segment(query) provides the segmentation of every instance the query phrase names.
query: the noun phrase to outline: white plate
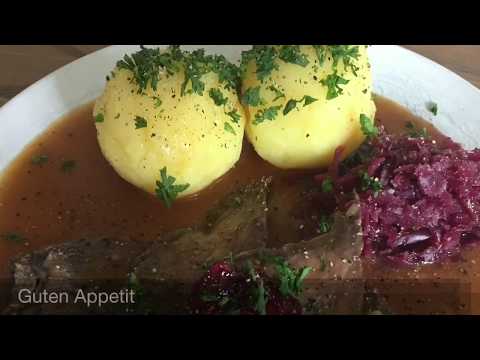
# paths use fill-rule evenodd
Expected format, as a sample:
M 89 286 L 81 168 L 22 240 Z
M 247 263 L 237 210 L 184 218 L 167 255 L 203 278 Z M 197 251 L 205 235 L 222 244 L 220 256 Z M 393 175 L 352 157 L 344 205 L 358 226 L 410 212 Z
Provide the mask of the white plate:
M 480 101 L 480 90 L 447 69 L 423 57 L 398 46 L 373 46 L 369 49 L 374 80 L 374 92 L 390 98 L 407 107 L 413 112 L 434 123 L 437 128 L 469 148 L 480 146 L 480 125 L 477 114 Z M 94 99 L 100 94 L 105 83 L 105 77 L 113 68 L 116 62 L 125 54 L 138 50 L 138 46 L 125 46 L 120 45 L 109 47 L 84 57 L 56 71 L 34 84 L 0 108 L 0 174 L 21 150 L 53 122 L 73 109 Z M 194 46 L 206 48 L 207 52 L 223 54 L 232 61 L 238 61 L 242 50 L 247 49 L 251 46 L 218 46 Z M 440 113 L 435 118 L 427 109 L 426 104 L 432 101 L 437 102 Z

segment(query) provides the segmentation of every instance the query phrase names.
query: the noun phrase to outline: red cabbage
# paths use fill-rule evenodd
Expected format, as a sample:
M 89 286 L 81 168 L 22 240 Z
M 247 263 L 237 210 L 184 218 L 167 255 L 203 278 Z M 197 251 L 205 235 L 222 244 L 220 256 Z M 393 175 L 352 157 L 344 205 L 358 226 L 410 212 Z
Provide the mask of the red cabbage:
M 369 176 L 376 178 L 382 184 L 382 191 L 375 193 L 370 190 L 360 193 L 362 227 L 364 242 L 364 257 L 379 256 L 403 264 L 433 263 L 446 257 L 458 254 L 462 246 L 480 240 L 480 150 L 466 151 L 458 144 L 449 139 L 438 143 L 427 138 L 413 138 L 406 135 L 391 135 L 383 133 L 371 143 L 374 155 L 366 168 Z

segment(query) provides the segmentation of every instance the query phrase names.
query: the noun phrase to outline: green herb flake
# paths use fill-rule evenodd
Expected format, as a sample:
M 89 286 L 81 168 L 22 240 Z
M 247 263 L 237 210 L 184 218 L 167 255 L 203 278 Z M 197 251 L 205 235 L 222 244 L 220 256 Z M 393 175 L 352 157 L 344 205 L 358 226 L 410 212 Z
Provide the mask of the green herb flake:
M 290 266 L 285 260 L 280 257 L 274 257 L 271 259 L 275 265 L 279 280 L 280 284 L 279 289 L 282 295 L 285 296 L 298 297 L 302 293 L 303 289 L 303 283 L 306 278 L 310 273 L 313 269 L 310 267 L 304 267 L 300 269 L 295 269 Z
M 3 235 L 2 234 L 2 238 L 7 241 L 15 243 L 21 243 L 25 242 L 25 238 L 22 236 L 16 233 L 7 233 Z
M 334 71 L 337 71 L 339 62 L 343 62 L 344 68 L 346 71 L 350 70 L 356 77 L 359 67 L 355 64 L 358 59 L 360 55 L 359 50 L 359 46 L 345 45 L 313 45 L 320 65 L 322 65 L 328 57 L 332 59 L 332 67 Z
M 310 96 L 306 95 L 301 99 L 300 100 L 290 99 L 287 103 L 283 111 L 283 114 L 286 115 L 296 108 L 298 104 L 304 102 L 303 108 L 304 107 L 305 107 L 317 101 L 319 101 L 318 100 Z
M 361 130 L 367 138 L 373 138 L 377 136 L 379 132 L 378 128 L 374 125 L 374 123 L 369 117 L 364 114 L 361 114 L 360 117 Z
M 162 101 L 159 97 L 153 96 L 152 98 L 154 101 L 154 108 L 158 108 L 161 107 L 162 103 Z
M 380 183 L 379 179 L 370 177 L 367 172 L 362 172 L 361 175 L 361 191 L 369 191 L 369 190 L 373 191 L 374 195 L 375 196 L 379 196 L 378 195 L 381 191 L 383 188 L 382 184 Z
M 189 53 L 184 53 L 183 56 L 182 61 L 185 74 L 185 78 L 181 88 L 181 92 L 182 96 L 188 93 L 195 93 L 202 96 L 205 88 L 205 84 L 202 80 L 203 75 L 212 72 L 217 73 L 220 82 L 226 90 L 235 89 L 238 87 L 240 79 L 239 68 L 233 64 L 229 63 L 223 55 L 205 55 L 205 49 L 199 49 Z M 191 88 L 187 90 L 188 84 L 191 84 Z
M 233 127 L 227 122 L 225 122 L 224 125 L 224 130 L 227 132 L 232 133 L 230 134 L 236 135 L 236 133 Z
M 285 45 L 280 48 L 279 54 L 279 58 L 284 62 L 306 67 L 309 63 L 307 56 L 301 52 L 299 45 Z
M 37 155 L 33 157 L 32 156 L 31 163 L 34 165 L 43 165 L 47 163 L 49 159 L 50 158 L 46 155 Z
M 212 98 L 215 104 L 215 105 L 220 106 L 226 105 L 228 101 L 228 98 L 224 97 L 223 93 L 218 89 L 214 88 L 211 88 L 209 92 L 210 99 L 211 98 Z
M 359 46 L 343 45 L 330 45 L 329 48 L 332 55 L 333 61 L 333 68 L 336 69 L 339 62 L 342 61 L 344 65 L 345 70 L 350 69 L 355 76 L 357 76 L 357 71 L 360 69 L 355 65 L 355 61 L 359 59 Z
M 143 94 L 147 87 L 151 86 L 153 90 L 156 90 L 162 73 L 166 72 L 168 76 L 183 70 L 184 76 L 184 80 L 181 87 L 181 95 L 195 93 L 202 96 L 205 86 L 202 80 L 203 75 L 212 72 L 218 74 L 219 82 L 227 89 L 236 89 L 240 81 L 240 75 L 239 68 L 235 65 L 227 61 L 223 55 L 206 55 L 204 49 L 199 49 L 192 52 L 181 51 L 179 45 L 172 45 L 165 51 L 158 48 L 152 49 L 141 46 L 141 50 L 131 55 L 127 55 L 117 63 L 117 68 L 127 70 L 133 72 L 132 82 L 136 82 L 138 86 L 138 93 Z
M 61 166 L 61 170 L 65 173 L 69 173 L 73 171 L 76 166 L 76 161 L 72 160 L 66 160 L 68 161 L 64 161 Z
M 319 100 L 310 96 L 306 95 L 304 98 L 304 107 L 305 107 Z
M 255 114 L 255 118 L 253 122 L 253 125 L 257 125 L 267 120 L 272 121 L 277 117 L 279 109 L 280 111 L 282 107 L 283 106 L 273 106 L 268 108 L 260 110 Z
M 277 55 L 277 50 L 273 46 L 263 45 L 256 45 L 250 50 L 242 52 L 242 58 L 240 68 L 242 74 L 245 74 L 248 64 L 252 61 L 254 61 L 256 65 L 256 71 L 257 79 L 263 82 L 274 70 L 278 70 L 278 65 L 276 62 Z
M 437 116 L 438 112 L 438 105 L 434 102 L 432 102 L 427 105 L 428 110 L 435 116 Z
M 294 99 L 290 99 L 285 106 L 284 110 L 283 111 L 283 115 L 286 115 L 296 108 L 298 101 Z
M 331 100 L 337 97 L 343 93 L 343 89 L 339 86 L 341 85 L 345 85 L 349 83 L 349 80 L 345 79 L 340 76 L 335 72 L 332 74 L 328 75 L 326 79 L 323 79 L 320 81 L 322 85 L 326 86 L 328 88 L 327 95 L 327 100 Z
M 284 98 L 285 98 L 285 94 L 274 86 L 272 85 L 268 87 L 268 91 L 269 90 L 275 93 L 275 97 L 272 102 L 274 102 L 279 99 Z
M 407 135 L 412 138 L 423 138 L 425 139 L 429 137 L 428 133 L 425 127 L 421 129 L 419 129 L 410 121 L 406 123 L 406 127 Z
M 322 215 L 320 218 L 318 230 L 319 230 L 320 234 L 324 234 L 330 232 L 332 228 L 333 224 L 333 218 L 330 216 Z
M 104 121 L 104 114 L 100 113 L 96 115 L 95 118 L 95 123 L 103 123 Z
M 152 49 L 141 46 L 141 50 L 131 55 L 125 55 L 123 59 L 117 62 L 117 67 L 132 72 L 133 76 L 132 81 L 135 81 L 138 86 L 138 94 L 142 93 L 150 85 L 154 91 L 157 88 L 160 77 L 160 70 L 165 69 L 170 75 L 179 70 L 178 63 L 180 59 L 179 55 L 181 53 L 177 46 L 172 46 L 166 52 L 162 52 L 159 48 Z
M 324 179 L 321 186 L 322 190 L 322 192 L 326 193 L 330 193 L 333 192 L 334 187 L 333 180 L 329 177 L 325 179 Z
M 225 114 L 227 115 L 231 118 L 234 123 L 239 123 L 239 122 L 241 118 L 240 114 L 238 113 L 236 109 L 235 109 Z
M 324 63 L 327 56 L 327 53 L 328 47 L 324 45 L 313 45 L 313 46 L 315 50 L 318 61 L 320 66 Z
M 259 106 L 262 102 L 260 95 L 260 86 L 259 86 L 252 88 L 248 88 L 243 95 L 242 100 L 242 102 L 246 105 L 250 106 L 255 107 Z
M 189 188 L 190 184 L 175 185 L 176 179 L 175 177 L 167 175 L 167 169 L 166 167 L 160 170 L 161 180 L 156 182 L 156 186 L 155 192 L 157 197 L 164 203 L 167 208 L 171 208 L 173 203 L 180 193 L 184 192 L 185 190 Z
M 134 120 L 135 122 L 135 129 L 139 129 L 146 128 L 148 125 L 148 123 L 146 119 L 142 117 L 138 116 L 136 116 Z

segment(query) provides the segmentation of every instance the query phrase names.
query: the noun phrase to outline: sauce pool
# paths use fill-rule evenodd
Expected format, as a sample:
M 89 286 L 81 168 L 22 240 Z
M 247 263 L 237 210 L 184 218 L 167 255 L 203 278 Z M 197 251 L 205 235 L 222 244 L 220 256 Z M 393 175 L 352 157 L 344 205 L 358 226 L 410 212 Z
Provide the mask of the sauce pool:
M 11 259 L 17 255 L 70 240 L 108 237 L 126 240 L 130 239 L 147 240 L 158 239 L 167 231 L 191 226 L 201 221 L 215 202 L 240 185 L 248 183 L 262 176 L 273 176 L 280 179 L 305 174 L 305 172 L 279 170 L 263 161 L 246 141 L 241 158 L 234 168 L 218 181 L 196 196 L 175 202 L 171 209 L 166 209 L 159 200 L 121 179 L 105 159 L 98 146 L 92 111 L 93 104 L 86 104 L 56 122 L 24 150 L 2 175 L 0 183 L 0 237 L 0 276 L 0 280 L 11 277 L 9 266 Z M 467 250 L 461 272 L 458 264 L 443 264 L 415 269 L 386 269 L 375 264 L 366 264 L 368 278 L 374 280 L 419 278 L 424 279 L 440 278 L 443 282 L 449 279 L 456 284 L 462 281 L 468 283 L 468 293 L 473 295 L 467 306 L 475 313 L 480 313 L 480 283 L 477 275 L 480 271 L 480 253 L 477 249 Z M 404 130 L 406 122 L 410 121 L 419 127 L 425 127 L 432 137 L 441 140 L 442 136 L 432 125 L 413 115 L 404 108 L 382 97 L 376 97 L 377 119 L 390 133 Z M 43 164 L 32 164 L 32 157 L 47 156 L 48 160 Z M 24 240 L 16 242 L 4 237 L 8 234 L 17 234 Z M 69 172 L 61 169 L 67 161 L 75 161 Z

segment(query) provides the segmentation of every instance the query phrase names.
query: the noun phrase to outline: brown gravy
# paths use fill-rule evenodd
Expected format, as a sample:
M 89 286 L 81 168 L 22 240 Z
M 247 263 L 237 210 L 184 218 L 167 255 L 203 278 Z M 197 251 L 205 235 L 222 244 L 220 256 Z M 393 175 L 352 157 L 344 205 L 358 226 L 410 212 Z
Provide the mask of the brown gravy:
M 96 132 L 92 116 L 92 103 L 79 108 L 54 124 L 23 151 L 2 176 L 0 183 L 0 236 L 11 233 L 21 235 L 26 242 L 15 242 L 0 238 L 0 278 L 9 278 L 8 262 L 16 255 L 54 244 L 81 238 L 113 237 L 123 239 L 158 239 L 165 231 L 194 225 L 202 219 L 213 203 L 238 186 L 265 175 L 273 175 L 279 178 L 298 176 L 299 172 L 283 171 L 275 168 L 259 158 L 246 141 L 240 161 L 228 174 L 197 196 L 176 202 L 171 210 L 167 210 L 160 201 L 122 180 L 104 158 L 97 143 Z M 480 256 L 479 249 L 465 250 L 465 259 L 461 262 L 449 263 L 412 269 L 393 269 L 375 264 L 367 264 L 367 279 L 379 279 L 379 287 L 387 281 L 391 289 L 391 281 L 397 279 L 439 279 L 458 285 L 460 280 L 467 284 L 471 301 L 467 301 L 463 312 L 480 313 L 480 297 L 472 294 L 480 294 Z M 407 120 L 426 128 L 433 137 L 441 140 L 442 136 L 428 123 L 416 117 L 402 107 L 384 98 L 377 97 L 377 121 L 384 125 L 389 132 L 397 132 L 403 129 Z M 48 161 L 42 165 L 32 164 L 32 158 L 39 155 L 48 155 Z M 75 166 L 71 172 L 61 171 L 62 164 L 69 160 L 75 160 Z

